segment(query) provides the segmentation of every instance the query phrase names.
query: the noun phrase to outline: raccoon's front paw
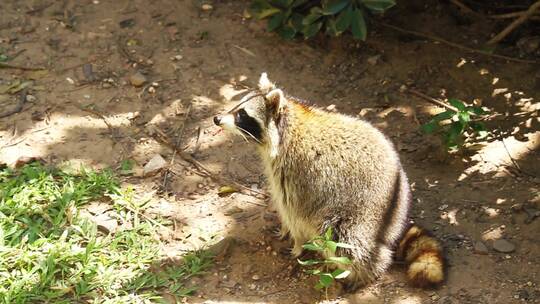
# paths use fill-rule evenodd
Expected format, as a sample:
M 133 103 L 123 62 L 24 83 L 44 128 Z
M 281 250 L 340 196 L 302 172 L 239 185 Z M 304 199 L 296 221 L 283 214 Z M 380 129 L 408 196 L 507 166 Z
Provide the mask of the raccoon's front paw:
M 278 226 L 275 227 L 271 229 L 271 236 L 281 241 L 287 238 L 288 234 L 288 231 Z

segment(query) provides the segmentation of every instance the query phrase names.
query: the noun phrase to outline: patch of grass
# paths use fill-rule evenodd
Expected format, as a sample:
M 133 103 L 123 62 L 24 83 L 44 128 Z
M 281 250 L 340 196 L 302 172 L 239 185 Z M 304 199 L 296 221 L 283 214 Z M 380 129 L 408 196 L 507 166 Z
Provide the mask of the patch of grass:
M 194 291 L 183 284 L 187 279 L 204 271 L 211 262 L 211 257 L 203 252 L 193 252 L 183 257 L 183 263 L 153 269 L 152 264 L 160 258 L 159 242 L 155 236 L 159 223 L 142 218 L 141 214 L 147 203 L 134 200 L 133 190 L 121 189 L 112 172 L 108 170 L 98 172 L 82 170 L 77 174 L 69 173 L 35 163 L 24 165 L 20 170 L 0 169 L 0 303 L 23 303 L 27 302 L 68 303 L 80 302 L 89 303 L 140 303 L 158 301 L 163 291 L 176 296 L 184 296 Z M 84 205 L 94 200 L 108 200 L 123 223 L 129 223 L 127 227 L 113 234 L 99 232 L 95 223 L 82 210 Z

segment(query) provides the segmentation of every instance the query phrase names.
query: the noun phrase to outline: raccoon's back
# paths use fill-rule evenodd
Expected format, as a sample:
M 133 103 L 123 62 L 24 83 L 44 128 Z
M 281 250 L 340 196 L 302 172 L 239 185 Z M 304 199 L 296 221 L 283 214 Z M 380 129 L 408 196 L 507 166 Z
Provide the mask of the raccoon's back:
M 362 209 L 368 202 L 384 210 L 391 198 L 396 179 L 401 169 L 398 156 L 392 145 L 381 132 L 367 122 L 343 115 L 325 112 L 318 110 L 306 110 L 302 108 L 293 112 L 288 119 L 288 130 L 284 137 L 283 150 L 278 165 L 287 174 L 283 174 L 284 183 L 292 183 L 297 196 L 302 196 L 304 201 L 310 204 L 309 208 L 321 210 L 333 203 L 334 211 L 340 211 L 341 206 L 336 206 L 337 203 L 350 209 Z

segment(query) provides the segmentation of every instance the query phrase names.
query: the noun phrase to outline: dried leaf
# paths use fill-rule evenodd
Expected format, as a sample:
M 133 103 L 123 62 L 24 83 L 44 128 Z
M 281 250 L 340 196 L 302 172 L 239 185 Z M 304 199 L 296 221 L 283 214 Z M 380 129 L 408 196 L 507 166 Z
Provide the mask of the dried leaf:
M 219 188 L 218 193 L 218 194 L 220 197 L 230 195 L 232 193 L 238 192 L 239 191 L 235 188 L 231 186 L 223 186 Z

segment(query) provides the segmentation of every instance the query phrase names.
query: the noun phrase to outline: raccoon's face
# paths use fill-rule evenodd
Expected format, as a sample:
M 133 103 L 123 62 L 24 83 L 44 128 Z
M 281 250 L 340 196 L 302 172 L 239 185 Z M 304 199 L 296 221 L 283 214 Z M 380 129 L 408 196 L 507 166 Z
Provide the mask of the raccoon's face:
M 215 124 L 232 133 L 238 134 L 248 139 L 261 143 L 264 141 L 264 130 L 266 129 L 267 113 L 265 95 L 255 93 L 251 93 L 244 97 L 240 104 L 231 110 L 224 114 L 215 116 L 213 120 Z
M 286 101 L 280 89 L 275 89 L 273 84 L 269 82 L 265 72 L 263 73 L 259 82 L 259 90 L 250 93 L 243 98 L 239 104 L 225 114 L 215 116 L 213 120 L 215 124 L 232 133 L 238 134 L 249 140 L 262 144 L 266 143 L 274 128 L 275 122 L 283 108 Z

